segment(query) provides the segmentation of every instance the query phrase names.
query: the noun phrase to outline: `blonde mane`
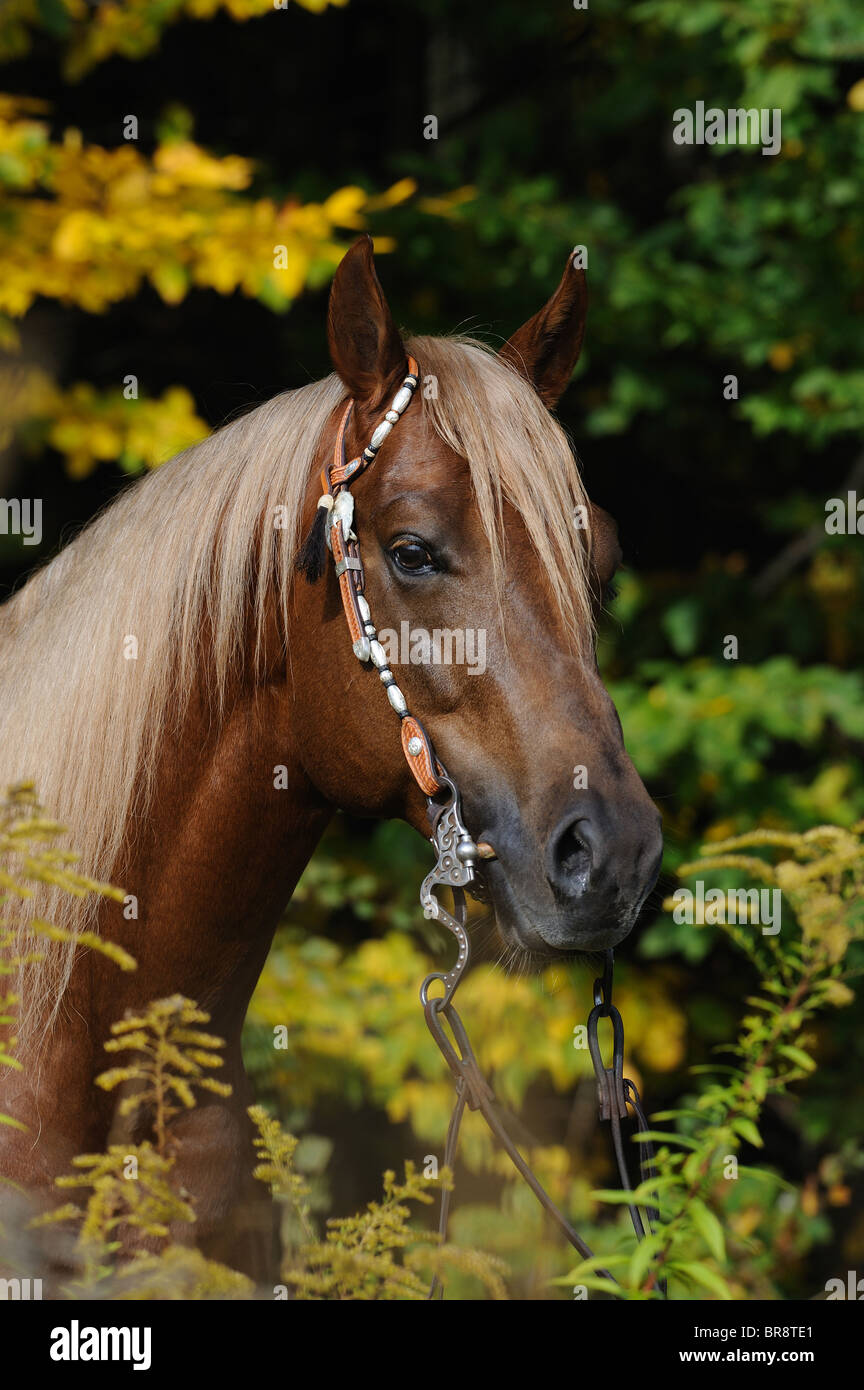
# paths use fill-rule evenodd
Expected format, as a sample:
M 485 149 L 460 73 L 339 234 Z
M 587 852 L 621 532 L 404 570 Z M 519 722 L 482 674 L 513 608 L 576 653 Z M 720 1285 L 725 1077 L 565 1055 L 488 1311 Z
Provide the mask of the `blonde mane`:
M 224 712 L 233 676 L 260 651 L 274 575 L 279 606 L 286 615 L 293 584 L 301 507 L 326 423 L 347 392 L 333 374 L 318 383 L 280 394 L 154 471 L 118 498 L 0 609 L 0 789 L 22 780 L 33 781 L 48 813 L 67 826 L 83 872 L 109 882 L 133 813 L 140 824 L 152 796 L 161 730 L 180 717 L 200 678 L 201 634 L 206 631 L 214 718 Z M 483 344 L 464 338 L 414 338 L 405 344 L 420 363 L 422 408 L 437 434 L 467 460 L 499 590 L 506 562 L 500 512 L 505 498 L 521 513 L 573 643 L 581 647 L 592 630 L 585 535 L 574 527 L 574 508 L 587 502 L 567 437 L 528 384 Z M 39 942 L 44 958 L 27 971 L 20 987 L 19 1036 L 48 1028 L 56 1018 L 71 971 L 74 947 Z M 93 929 L 98 900 L 82 905 L 47 889 L 28 900 L 18 940 L 25 945 L 29 916 L 36 915 L 73 930 Z M 250 591 L 256 652 L 248 652 Z M 137 659 L 126 659 L 130 637 L 137 643 Z M 288 522 L 282 530 L 271 523 L 278 511 Z

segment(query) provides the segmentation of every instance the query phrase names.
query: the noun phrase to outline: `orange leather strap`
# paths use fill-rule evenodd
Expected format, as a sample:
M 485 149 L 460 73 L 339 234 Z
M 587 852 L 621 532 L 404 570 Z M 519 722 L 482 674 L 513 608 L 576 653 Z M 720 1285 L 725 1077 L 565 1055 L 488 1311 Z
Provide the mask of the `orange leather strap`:
M 419 381 L 419 370 L 415 359 L 409 356 L 407 376 L 384 420 L 380 423 L 362 454 L 346 463 L 345 439 L 354 404 L 353 400 L 346 405 L 337 431 L 332 465 L 321 472 L 322 496 L 318 505 L 328 508 L 327 528 L 328 544 L 333 556 L 345 615 L 355 655 L 376 667 L 393 709 L 400 715 L 402 747 L 413 777 L 425 795 L 431 796 L 439 790 L 438 764 L 428 735 L 419 720 L 409 713 L 405 699 L 396 682 L 379 642 L 364 594 L 365 577 L 357 539 L 352 530 L 353 502 L 348 483 L 371 465 L 388 434 L 410 403 Z

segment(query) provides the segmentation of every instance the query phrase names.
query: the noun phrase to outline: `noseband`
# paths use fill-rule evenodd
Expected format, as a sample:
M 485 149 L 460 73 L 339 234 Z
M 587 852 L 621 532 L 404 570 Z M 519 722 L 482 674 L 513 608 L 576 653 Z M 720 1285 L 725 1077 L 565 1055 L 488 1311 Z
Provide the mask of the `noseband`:
M 470 959 L 465 892 L 475 882 L 478 857 L 494 857 L 476 844 L 463 823 L 459 790 L 438 756 L 423 725 L 408 709 L 406 697 L 396 682 L 379 639 L 365 594 L 365 575 L 354 525 L 354 498 L 349 485 L 375 462 L 378 451 L 413 399 L 420 380 L 418 363 L 408 356 L 408 373 L 363 453 L 346 463 L 345 437 L 355 402 L 348 401 L 339 423 L 332 464 L 321 471 L 322 494 L 317 505 L 325 511 L 326 545 L 331 552 L 355 656 L 368 669 L 376 669 L 390 704 L 400 720 L 402 747 L 411 773 L 426 798 L 436 863 L 421 885 L 420 902 L 426 918 L 436 920 L 452 932 L 457 942 L 457 959 L 451 971 L 429 973 L 419 990 L 426 1022 L 454 1078 L 456 1096 L 445 1147 L 444 1164 L 452 1173 L 465 1106 L 480 1112 L 491 1131 L 569 1242 L 587 1259 L 593 1258 L 591 1251 L 546 1192 L 509 1135 L 491 1087 L 480 1070 L 464 1026 L 452 1000 Z M 623 1190 L 632 1192 L 621 1126 L 632 1107 L 639 1132 L 648 1128 L 635 1084 L 623 1075 L 624 1038 L 622 1017 L 612 1001 L 613 951 L 607 950 L 602 977 L 594 981 L 594 1005 L 587 1022 L 588 1045 L 597 1083 L 599 1119 L 610 1122 L 616 1162 Z M 653 1232 L 656 1209 L 629 1202 L 629 1212 L 638 1240 Z M 608 1017 L 613 1027 L 613 1066 L 605 1068 L 598 1038 L 599 1019 Z M 655 1177 L 653 1147 L 647 1139 L 638 1144 L 640 1168 L 644 1177 Z M 446 1240 L 451 1192 L 443 1191 L 438 1234 Z M 439 901 L 434 890 L 443 887 L 452 889 L 454 908 L 452 916 Z M 429 995 L 430 985 L 440 982 L 444 993 Z M 600 1276 L 617 1285 L 609 1271 L 598 1269 Z M 435 1276 L 428 1297 L 434 1298 L 439 1284 Z M 657 1288 L 665 1296 L 665 1283 L 658 1279 Z

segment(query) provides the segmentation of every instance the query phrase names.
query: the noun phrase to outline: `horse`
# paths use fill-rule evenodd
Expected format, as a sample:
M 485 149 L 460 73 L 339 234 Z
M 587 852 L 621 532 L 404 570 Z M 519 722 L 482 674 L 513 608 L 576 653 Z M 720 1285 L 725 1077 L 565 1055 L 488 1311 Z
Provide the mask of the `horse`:
M 152 999 L 179 993 L 199 1002 L 226 1043 L 224 1072 L 231 1096 L 208 1095 L 170 1123 L 179 1179 L 195 1200 L 196 1222 L 184 1235 L 208 1255 L 257 1277 L 272 1265 L 271 1199 L 251 1175 L 250 1089 L 241 1054 L 241 1027 L 275 930 L 300 876 L 333 814 L 401 818 L 428 839 L 427 801 L 403 754 L 385 688 L 362 668 L 345 629 L 338 577 L 310 562 L 321 484 L 349 400 L 344 447 L 359 458 L 412 357 L 419 365 L 420 388 L 354 487 L 367 594 L 379 628 L 484 632 L 487 656 L 484 670 L 428 659 L 399 667 L 399 684 L 462 792 L 464 823 L 490 856 L 478 863 L 478 891 L 489 903 L 502 945 L 526 968 L 612 948 L 629 933 L 658 874 L 662 850 L 660 816 L 625 750 L 620 722 L 597 669 L 596 620 L 622 556 L 614 520 L 587 498 L 568 436 L 552 414 L 581 352 L 586 314 L 585 274 L 571 255 L 552 297 L 499 349 L 466 336 L 402 337 L 384 297 L 368 236 L 345 253 L 331 286 L 327 325 L 332 375 L 272 398 L 132 484 L 0 608 L 0 785 L 32 780 L 49 812 L 67 827 L 87 875 L 122 886 L 126 898 L 70 901 L 45 888 L 27 909 L 74 932 L 92 931 L 132 953 L 139 967 L 129 974 L 79 943 L 40 942 L 41 959 L 21 968 L 17 1046 L 21 1069 L 2 1076 L 0 1107 L 27 1128 L 0 1127 L 0 1170 L 44 1202 L 75 1154 L 102 1150 L 116 1121 L 113 1096 L 94 1089 L 111 1023 Z

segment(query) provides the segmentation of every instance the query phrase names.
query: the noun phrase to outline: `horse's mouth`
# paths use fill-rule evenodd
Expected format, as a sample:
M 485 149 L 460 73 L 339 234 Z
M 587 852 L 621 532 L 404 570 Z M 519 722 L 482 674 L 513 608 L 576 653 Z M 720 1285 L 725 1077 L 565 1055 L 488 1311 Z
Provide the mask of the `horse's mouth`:
M 585 900 L 564 904 L 550 893 L 548 902 L 539 907 L 527 901 L 514 887 L 500 861 L 492 860 L 478 866 L 470 891 L 472 896 L 493 909 L 502 945 L 523 955 L 527 962 L 539 968 L 549 963 L 605 951 L 616 946 L 627 937 L 636 921 L 641 904 L 616 901 L 609 903 L 592 902 L 587 894 Z
M 474 877 L 472 882 L 468 889 L 468 893 L 476 901 L 487 906 L 491 904 L 491 895 L 487 877 L 485 864 L 481 862 L 475 866 Z

